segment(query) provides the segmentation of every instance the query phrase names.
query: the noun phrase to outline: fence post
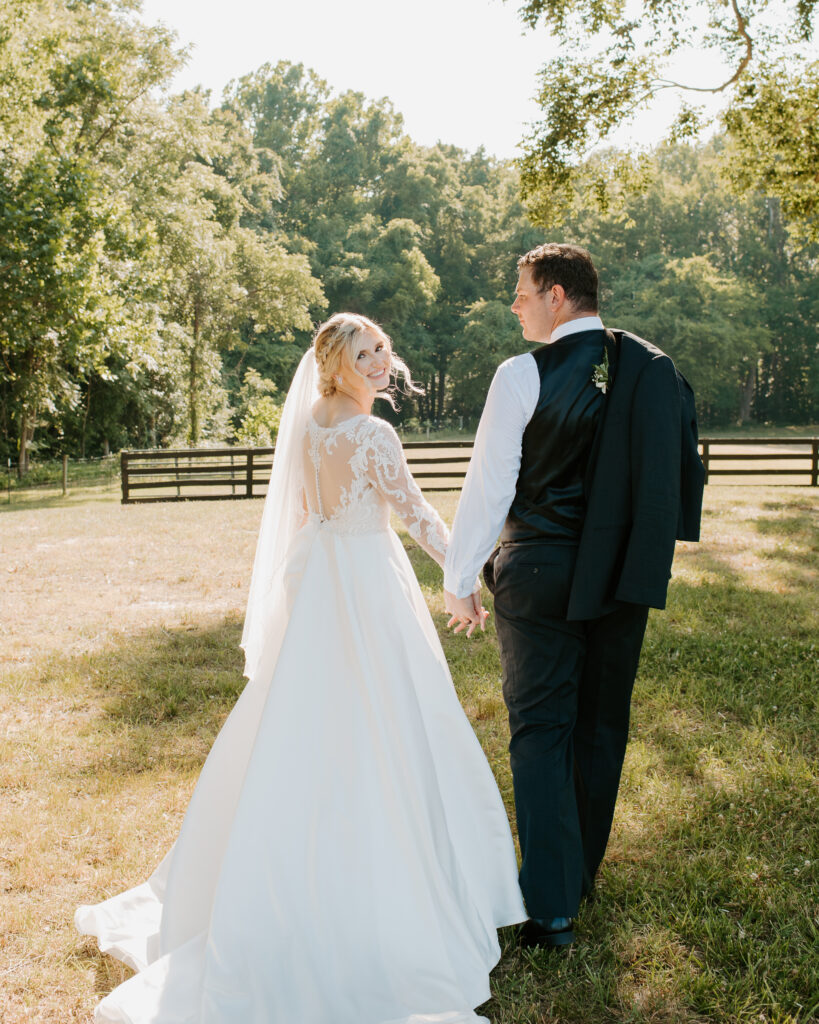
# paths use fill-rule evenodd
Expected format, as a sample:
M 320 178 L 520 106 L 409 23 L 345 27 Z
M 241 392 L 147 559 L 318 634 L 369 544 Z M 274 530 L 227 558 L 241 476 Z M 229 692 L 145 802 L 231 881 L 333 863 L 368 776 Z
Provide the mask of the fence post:
M 246 457 L 246 498 L 253 498 L 253 484 L 254 462 L 254 450 L 247 450 Z
M 64 453 L 62 456 L 62 493 L 65 497 L 67 493 L 67 477 L 68 455 Z
M 709 472 L 710 448 L 710 442 L 707 440 L 702 441 L 703 450 L 702 457 L 702 461 L 705 473 L 704 478 L 704 483 L 708 484 Z
M 819 438 L 815 437 L 812 440 L 812 454 L 811 477 L 811 486 L 819 486 Z
M 122 500 L 123 503 L 127 503 L 129 495 L 128 464 L 128 456 L 126 452 L 122 451 L 120 454 L 121 468 L 121 478 Z

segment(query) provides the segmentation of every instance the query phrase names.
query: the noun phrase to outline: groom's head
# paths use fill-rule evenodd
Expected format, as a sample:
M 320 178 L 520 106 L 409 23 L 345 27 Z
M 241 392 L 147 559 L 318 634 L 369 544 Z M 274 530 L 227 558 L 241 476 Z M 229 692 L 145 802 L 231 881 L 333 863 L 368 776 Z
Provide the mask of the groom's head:
M 536 342 L 547 342 L 552 331 L 560 324 L 581 316 L 597 314 L 598 305 L 598 275 L 588 251 L 579 246 L 568 244 L 546 243 L 521 256 L 517 265 L 519 273 L 515 302 L 511 310 L 519 317 L 525 340 Z

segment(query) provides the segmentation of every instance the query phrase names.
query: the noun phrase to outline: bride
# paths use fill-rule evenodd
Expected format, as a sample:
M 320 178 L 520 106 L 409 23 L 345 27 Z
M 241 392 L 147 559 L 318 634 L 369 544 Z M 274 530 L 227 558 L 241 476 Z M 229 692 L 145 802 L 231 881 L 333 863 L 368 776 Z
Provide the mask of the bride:
M 472 1009 L 490 998 L 488 974 L 500 957 L 496 928 L 525 920 L 513 844 L 504 808 L 488 764 L 457 699 L 435 628 L 403 546 L 389 526 L 390 509 L 397 511 L 415 541 L 442 565 L 448 538 L 446 526 L 412 480 L 395 430 L 370 412 L 377 394 L 388 396 L 394 374 L 409 375 L 383 330 L 364 317 L 341 312 L 321 326 L 298 368 L 285 404 L 252 576 L 243 638 L 248 684 L 220 732 L 204 766 L 176 843 L 146 883 L 76 913 L 77 928 L 138 972 L 99 1003 L 95 1020 L 112 1024 L 456 1024 L 479 1021 Z

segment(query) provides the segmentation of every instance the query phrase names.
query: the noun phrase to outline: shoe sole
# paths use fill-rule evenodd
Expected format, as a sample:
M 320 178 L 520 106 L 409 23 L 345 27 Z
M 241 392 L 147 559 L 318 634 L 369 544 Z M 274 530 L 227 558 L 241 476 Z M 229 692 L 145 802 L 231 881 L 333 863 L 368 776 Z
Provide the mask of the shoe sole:
M 575 935 L 573 929 L 567 929 L 562 931 L 549 933 L 545 932 L 534 937 L 523 936 L 519 936 L 519 943 L 521 947 L 526 949 L 549 948 L 557 948 L 567 946 L 573 944 L 575 940 Z

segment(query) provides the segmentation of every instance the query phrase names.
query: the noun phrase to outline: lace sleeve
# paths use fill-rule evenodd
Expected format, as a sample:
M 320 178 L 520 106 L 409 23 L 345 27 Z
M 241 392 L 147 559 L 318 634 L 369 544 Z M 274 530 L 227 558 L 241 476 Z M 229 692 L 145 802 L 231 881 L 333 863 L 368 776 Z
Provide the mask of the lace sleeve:
M 449 539 L 448 528 L 436 510 L 423 496 L 408 467 L 399 438 L 394 429 L 384 421 L 379 421 L 372 435 L 368 462 L 367 475 L 370 481 L 379 491 L 406 525 L 410 535 L 439 565 L 443 566 Z

